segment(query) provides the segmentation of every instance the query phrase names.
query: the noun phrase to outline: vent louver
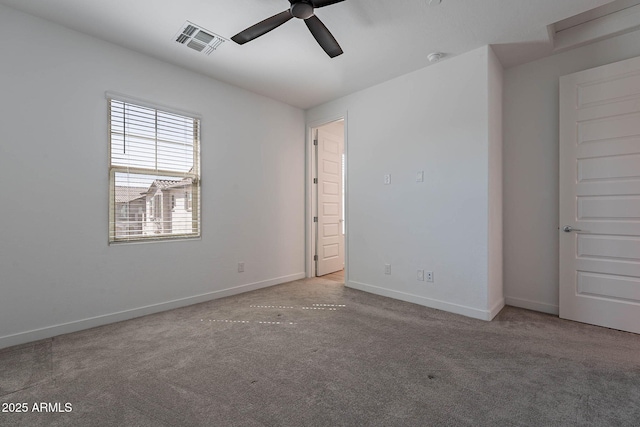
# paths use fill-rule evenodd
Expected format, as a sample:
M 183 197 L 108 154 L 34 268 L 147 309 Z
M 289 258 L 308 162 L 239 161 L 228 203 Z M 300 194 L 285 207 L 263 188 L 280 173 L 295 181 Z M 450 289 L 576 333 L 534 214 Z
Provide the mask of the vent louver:
M 176 42 L 184 45 L 196 51 L 209 55 L 227 40 L 220 36 L 212 32 L 187 21 L 181 28 L 174 38 Z

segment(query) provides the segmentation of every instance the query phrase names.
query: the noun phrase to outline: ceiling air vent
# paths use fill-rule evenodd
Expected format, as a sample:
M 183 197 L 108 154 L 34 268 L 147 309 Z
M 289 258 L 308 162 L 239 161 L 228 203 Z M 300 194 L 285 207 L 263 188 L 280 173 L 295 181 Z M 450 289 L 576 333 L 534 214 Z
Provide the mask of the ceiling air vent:
M 216 34 L 208 30 L 206 30 L 188 21 L 181 27 L 181 29 L 175 36 L 175 41 L 188 47 L 196 51 L 209 55 L 227 40 Z

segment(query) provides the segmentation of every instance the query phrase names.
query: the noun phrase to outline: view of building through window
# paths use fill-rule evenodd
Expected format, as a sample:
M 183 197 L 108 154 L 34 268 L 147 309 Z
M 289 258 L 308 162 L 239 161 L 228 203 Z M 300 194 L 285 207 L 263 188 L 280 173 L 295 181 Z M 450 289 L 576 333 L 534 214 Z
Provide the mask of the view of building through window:
M 110 157 L 111 186 L 110 201 L 110 242 L 183 237 L 196 237 L 200 235 L 199 206 L 199 123 L 198 119 L 112 99 L 109 103 Z

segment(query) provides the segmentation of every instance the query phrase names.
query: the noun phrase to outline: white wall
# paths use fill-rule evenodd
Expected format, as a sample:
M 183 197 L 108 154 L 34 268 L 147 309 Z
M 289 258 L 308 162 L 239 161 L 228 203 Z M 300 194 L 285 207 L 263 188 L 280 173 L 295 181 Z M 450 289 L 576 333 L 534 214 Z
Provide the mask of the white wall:
M 555 314 L 558 314 L 558 232 L 558 152 L 559 148 L 558 95 L 558 80 L 560 76 L 630 58 L 640 56 L 640 31 L 630 33 L 505 70 L 504 88 L 504 271 L 505 293 L 507 304 Z
M 0 198 L 3 202 L 0 225 L 0 347 L 16 344 L 164 309 L 304 277 L 304 156 L 305 124 L 303 111 L 12 10 L 0 5 Z M 202 240 L 111 246 L 107 244 L 108 225 L 107 106 L 104 91 L 108 90 L 202 114 Z M 245 261 L 245 273 L 237 274 L 237 261 Z
M 489 229 L 489 201 L 496 202 L 489 189 L 490 143 L 499 145 L 500 112 L 493 110 L 501 103 L 489 98 L 490 89 L 500 82 L 499 65 L 487 46 L 307 111 L 307 123 L 314 123 L 348 112 L 347 132 L 348 264 L 348 286 L 478 318 L 490 319 L 500 308 L 502 286 L 499 273 L 489 277 L 489 266 L 501 270 L 500 250 L 489 251 L 490 240 L 500 246 L 499 230 Z M 416 277 L 417 269 L 433 270 L 435 283 L 419 282 Z M 425 183 L 416 183 L 416 172 L 425 170 Z M 392 264 L 392 276 L 384 275 L 384 263 Z M 391 185 L 383 185 L 384 174 L 392 174 Z M 489 293 L 489 279 L 496 281 L 491 288 L 497 291 Z

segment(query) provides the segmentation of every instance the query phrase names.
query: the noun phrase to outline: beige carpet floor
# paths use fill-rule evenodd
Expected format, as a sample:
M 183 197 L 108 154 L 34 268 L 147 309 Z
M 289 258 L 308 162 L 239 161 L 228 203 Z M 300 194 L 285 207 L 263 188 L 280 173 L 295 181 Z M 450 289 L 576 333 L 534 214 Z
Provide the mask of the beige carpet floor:
M 508 307 L 489 323 L 348 289 L 336 281 L 320 279 L 303 280 L 16 347 L 0 350 L 0 403 L 9 410 L 9 403 L 27 403 L 27 413 L 0 412 L 0 426 L 456 426 L 640 426 L 640 336 L 562 320 L 554 316 Z M 43 403 L 50 412 L 36 412 L 32 406 Z

